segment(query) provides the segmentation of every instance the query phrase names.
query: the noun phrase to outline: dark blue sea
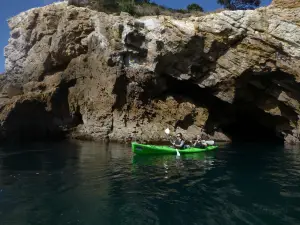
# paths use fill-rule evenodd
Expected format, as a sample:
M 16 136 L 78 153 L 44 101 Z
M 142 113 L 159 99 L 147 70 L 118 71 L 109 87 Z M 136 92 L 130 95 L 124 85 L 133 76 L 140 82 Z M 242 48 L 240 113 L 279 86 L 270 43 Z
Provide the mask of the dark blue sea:
M 39 143 L 15 146 L 1 147 L 0 152 L 0 225 L 123 225 L 128 224 L 137 225 L 142 224 L 183 225 L 300 225 L 300 148 L 277 145 L 245 143 L 234 145 L 221 145 L 216 151 L 177 158 L 173 156 L 141 157 L 133 156 L 130 146 L 126 145 L 85 142 L 62 142 L 58 143 Z

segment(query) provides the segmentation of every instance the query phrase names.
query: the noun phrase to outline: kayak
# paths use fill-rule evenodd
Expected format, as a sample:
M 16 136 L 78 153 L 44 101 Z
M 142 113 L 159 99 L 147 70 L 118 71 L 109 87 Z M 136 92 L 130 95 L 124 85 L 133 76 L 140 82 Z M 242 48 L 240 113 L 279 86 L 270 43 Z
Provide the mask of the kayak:
M 135 142 L 133 142 L 132 145 L 132 151 L 137 155 L 160 155 L 170 154 L 175 155 L 177 154 L 177 150 L 174 148 L 167 146 L 148 145 L 144 144 L 139 144 Z M 179 153 L 182 154 L 188 154 L 197 153 L 214 150 L 215 149 L 219 147 L 217 146 L 209 146 L 205 148 L 193 148 L 195 147 L 187 148 L 182 150 L 178 150 Z

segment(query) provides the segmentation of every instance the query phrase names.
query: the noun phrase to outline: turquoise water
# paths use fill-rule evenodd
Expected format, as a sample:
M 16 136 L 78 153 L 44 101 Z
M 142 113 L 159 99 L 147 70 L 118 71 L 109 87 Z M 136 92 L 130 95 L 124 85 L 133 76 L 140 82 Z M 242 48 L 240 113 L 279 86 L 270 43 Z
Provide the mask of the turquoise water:
M 81 142 L 64 142 L 54 144 L 44 143 L 15 147 L 3 147 L 0 151 L 0 225 L 70 225 L 161 224 L 199 224 L 214 225 L 218 224 L 255 225 L 269 224 L 274 225 L 293 225 L 300 224 L 300 151 L 297 147 L 291 148 L 285 148 L 273 145 L 242 144 L 237 146 L 225 145 L 220 147 L 217 151 L 178 158 L 174 156 L 144 157 L 134 157 L 129 146 L 116 144 L 106 145 L 97 143 Z

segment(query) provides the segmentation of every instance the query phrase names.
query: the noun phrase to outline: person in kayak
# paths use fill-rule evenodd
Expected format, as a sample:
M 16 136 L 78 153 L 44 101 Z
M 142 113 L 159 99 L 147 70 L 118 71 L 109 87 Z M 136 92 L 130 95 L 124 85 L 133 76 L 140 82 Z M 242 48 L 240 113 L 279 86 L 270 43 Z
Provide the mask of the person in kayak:
M 207 146 L 207 142 L 206 144 L 205 140 L 202 140 L 200 135 L 197 135 L 196 139 L 193 143 L 193 147 L 198 148 L 206 148 Z
M 179 133 L 176 135 L 176 139 L 172 144 L 173 146 L 171 147 L 178 149 L 184 149 L 185 147 L 185 139 L 184 141 L 183 137 L 181 133 Z

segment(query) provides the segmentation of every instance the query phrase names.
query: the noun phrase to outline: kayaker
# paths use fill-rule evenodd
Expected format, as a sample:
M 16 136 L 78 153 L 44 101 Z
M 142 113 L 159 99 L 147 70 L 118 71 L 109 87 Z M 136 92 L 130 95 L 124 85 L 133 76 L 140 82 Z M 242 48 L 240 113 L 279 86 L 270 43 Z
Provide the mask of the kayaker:
M 207 142 L 206 144 L 205 140 L 201 140 L 201 136 L 199 135 L 197 135 L 196 139 L 193 144 L 194 147 L 199 148 L 203 148 L 207 147 Z
M 125 139 L 125 143 L 131 143 L 133 141 L 133 137 L 130 135 L 126 138 Z
M 177 149 L 184 149 L 185 145 L 185 139 L 184 141 L 183 137 L 181 133 L 178 133 L 176 136 L 176 140 L 171 144 L 174 146 L 171 146 Z

